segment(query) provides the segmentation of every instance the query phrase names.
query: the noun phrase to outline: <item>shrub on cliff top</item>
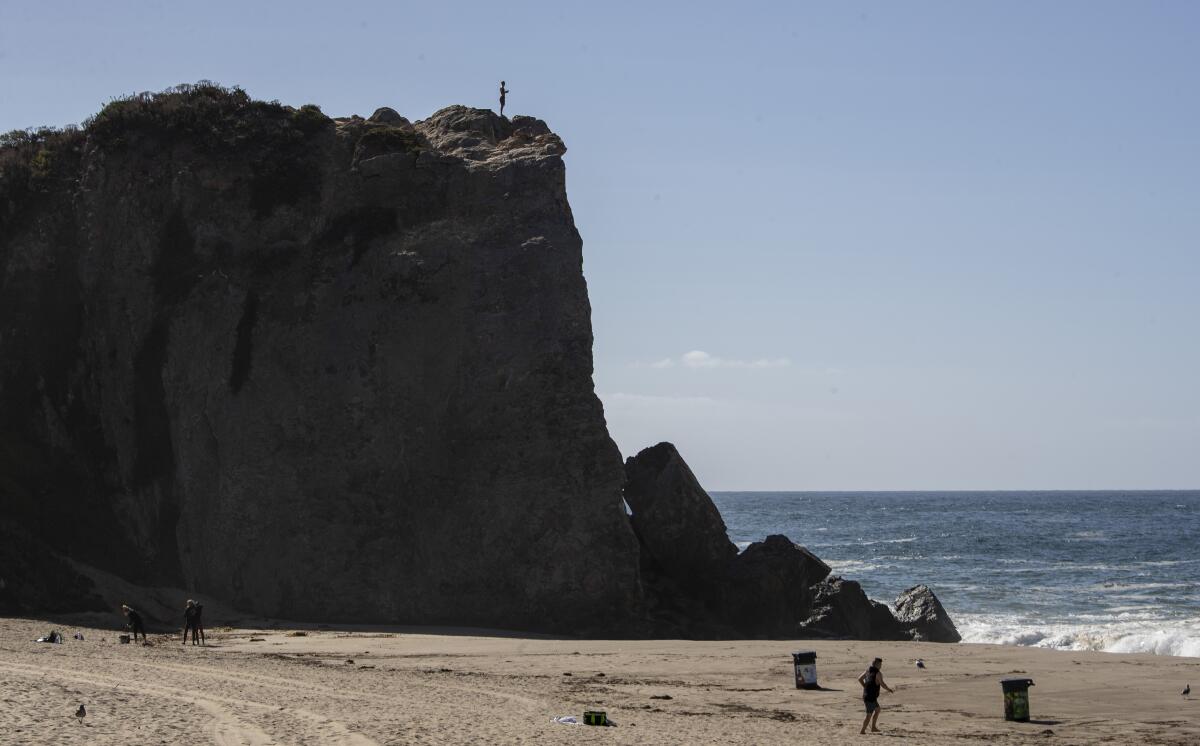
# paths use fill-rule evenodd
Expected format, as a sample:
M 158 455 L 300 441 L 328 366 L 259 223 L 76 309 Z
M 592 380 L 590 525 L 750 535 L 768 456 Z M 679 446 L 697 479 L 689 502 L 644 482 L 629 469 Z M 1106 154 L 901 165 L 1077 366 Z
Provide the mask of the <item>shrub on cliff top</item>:
M 355 144 L 354 155 L 355 162 L 380 155 L 392 153 L 418 153 L 422 148 L 421 136 L 412 130 L 384 124 L 365 123 L 361 128 Z
M 0 229 L 6 228 L 20 211 L 20 205 L 31 195 L 50 191 L 52 187 L 73 181 L 77 177 L 79 160 L 85 136 L 77 127 L 72 125 L 61 129 L 46 127 L 24 130 L 16 130 L 0 135 Z
M 305 104 L 292 113 L 292 122 L 299 129 L 309 135 L 315 134 L 332 126 L 333 121 L 323 113 L 319 106 L 312 104 Z
M 0 177 L 4 176 L 10 168 L 14 167 L 28 171 L 28 175 L 40 179 L 62 175 L 62 162 L 65 156 L 78 154 L 84 140 L 84 135 L 78 127 L 70 125 L 61 129 L 46 127 L 24 130 L 16 130 L 0 135 Z
M 116 151 L 145 142 L 156 148 L 172 143 L 186 144 L 192 151 L 221 157 L 235 154 L 238 164 L 250 164 L 250 200 L 257 214 L 267 214 L 279 204 L 292 204 L 320 193 L 320 170 L 306 141 L 322 131 L 331 131 L 334 123 L 312 104 L 294 110 L 275 101 L 256 101 L 240 88 L 202 81 L 178 86 L 156 93 L 145 92 L 112 100 L 80 128 L 16 130 L 0 136 L 0 224 L 19 210 L 16 204 L 32 193 L 49 191 L 52 186 L 78 178 L 79 157 L 85 142 L 101 151 Z
M 199 152 L 221 156 L 238 152 L 240 161 L 249 163 L 251 168 L 250 201 L 257 214 L 264 216 L 280 204 L 292 204 L 320 193 L 320 173 L 306 144 L 308 137 L 333 124 L 314 104 L 294 110 L 275 101 L 256 101 L 239 87 L 227 88 L 208 81 L 202 81 L 193 85 L 180 85 L 160 93 L 143 93 L 112 101 L 85 125 L 90 142 L 103 149 L 118 149 L 132 144 L 135 138 L 147 137 L 151 139 L 185 143 Z
M 208 81 L 176 86 L 160 93 L 145 92 L 112 100 L 84 125 L 91 140 L 101 147 L 119 147 L 128 143 L 130 135 L 141 134 L 186 138 L 202 149 L 216 149 L 234 147 L 262 140 L 274 130 L 285 128 L 291 119 L 289 110 L 277 102 L 254 101 L 243 89 L 237 87 L 227 88 Z

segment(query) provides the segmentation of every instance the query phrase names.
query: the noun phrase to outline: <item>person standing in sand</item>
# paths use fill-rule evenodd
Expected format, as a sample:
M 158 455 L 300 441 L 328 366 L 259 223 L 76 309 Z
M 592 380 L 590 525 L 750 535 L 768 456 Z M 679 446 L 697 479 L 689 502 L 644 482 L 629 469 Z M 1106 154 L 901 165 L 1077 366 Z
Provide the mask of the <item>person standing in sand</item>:
M 189 599 L 186 604 L 184 615 L 183 642 L 186 645 L 189 633 L 190 632 L 193 645 L 198 644 L 198 608 L 195 601 Z
M 133 642 L 136 643 L 139 632 L 141 633 L 143 643 L 148 643 L 142 618 L 137 611 L 126 605 L 122 604 L 121 608 L 123 613 L 127 618 L 127 627 L 133 632 Z
M 866 711 L 866 716 L 859 734 L 865 734 L 869 724 L 872 732 L 880 732 L 876 725 L 880 709 L 878 699 L 881 687 L 891 693 L 895 693 L 884 681 L 881 673 L 882 659 L 877 657 L 873 661 L 871 666 L 863 674 L 858 677 L 858 681 L 863 688 L 863 699 Z
M 202 646 L 206 646 L 206 640 L 203 619 L 202 617 L 203 605 L 198 602 L 195 606 L 195 611 L 194 618 L 195 630 L 200 634 L 200 643 Z

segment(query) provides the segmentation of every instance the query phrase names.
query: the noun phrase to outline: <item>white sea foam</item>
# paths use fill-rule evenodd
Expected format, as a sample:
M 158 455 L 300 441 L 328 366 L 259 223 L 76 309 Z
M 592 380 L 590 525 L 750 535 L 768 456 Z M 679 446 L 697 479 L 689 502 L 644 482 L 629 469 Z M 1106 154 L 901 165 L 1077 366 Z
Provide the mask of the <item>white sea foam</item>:
M 1067 534 L 1064 538 L 1068 541 L 1105 541 L 1108 537 L 1105 531 L 1083 531 Z
M 1196 584 L 1191 582 L 1151 582 L 1135 583 L 1120 581 L 1112 581 L 1092 585 L 1087 588 L 1091 590 L 1125 592 L 1177 588 L 1192 588 Z
M 892 539 L 874 540 L 870 540 L 859 542 L 860 545 L 888 544 L 897 543 L 909 543 L 917 541 L 918 537 L 912 536 L 914 537 L 908 537 Z
M 1088 650 L 1121 653 L 1150 653 L 1160 655 L 1200 657 L 1200 619 L 1170 621 L 1142 612 L 1126 612 L 1106 615 L 1100 614 L 1077 618 L 1077 623 L 1021 623 L 1011 618 L 986 615 L 962 615 L 958 624 L 964 642 L 1027 646 L 1064 650 Z
M 866 574 L 877 570 L 881 567 L 878 563 L 852 560 L 845 561 L 830 561 L 827 563 L 831 568 L 831 574 L 836 575 L 840 575 L 852 578 L 861 578 Z
M 1200 657 L 1200 636 L 1160 630 L 1146 634 L 1132 634 L 1119 639 L 1104 648 L 1107 652 L 1149 652 L 1160 655 Z

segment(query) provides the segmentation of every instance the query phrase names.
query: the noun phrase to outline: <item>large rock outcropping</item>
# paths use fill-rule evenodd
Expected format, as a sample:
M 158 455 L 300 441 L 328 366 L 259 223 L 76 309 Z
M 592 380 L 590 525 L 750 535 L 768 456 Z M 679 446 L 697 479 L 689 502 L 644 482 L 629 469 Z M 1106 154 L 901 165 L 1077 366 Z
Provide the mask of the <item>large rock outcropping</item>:
M 539 120 L 451 106 L 414 125 L 388 109 L 368 119 L 329 119 L 318 110 L 251 101 L 244 93 L 200 85 L 114 102 L 80 130 L 9 135 L 0 151 L 0 533 L 27 539 L 32 550 L 110 570 L 139 583 L 175 584 L 229 600 L 247 611 L 287 618 L 471 624 L 525 628 L 613 631 L 641 614 L 637 543 L 621 504 L 624 473 L 592 386 L 590 310 L 581 265 L 581 243 L 566 199 L 562 141 Z M 0 601 L 18 610 L 36 596 L 28 578 L 0 580 Z
M 830 576 L 830 567 L 806 549 L 782 535 L 772 535 L 738 553 L 713 502 L 671 443 L 660 443 L 626 460 L 627 483 L 625 495 L 642 552 L 642 573 L 649 615 L 656 634 L 699 637 L 838 638 L 956 642 L 960 639 L 952 621 L 930 589 L 923 585 L 908 590 L 896 601 L 895 610 L 869 598 L 857 582 Z
M 715 507 L 673 445 L 659 444 L 622 464 L 592 386 L 590 310 L 582 270 L 581 243 L 566 198 L 562 142 L 541 120 L 452 106 L 414 124 L 389 107 L 363 118 L 329 119 L 319 109 L 253 101 L 241 91 L 203 84 L 113 102 L 81 129 L 11 133 L 0 139 L 0 613 L 103 609 L 89 579 L 110 572 L 129 583 L 186 589 L 263 616 L 323 621 L 478 625 L 595 634 L 794 637 L 801 634 L 946 640 L 958 635 L 932 592 L 920 587 L 902 597 L 897 613 L 866 598 L 857 584 L 829 579 L 829 566 L 785 537 L 771 536 L 738 554 Z

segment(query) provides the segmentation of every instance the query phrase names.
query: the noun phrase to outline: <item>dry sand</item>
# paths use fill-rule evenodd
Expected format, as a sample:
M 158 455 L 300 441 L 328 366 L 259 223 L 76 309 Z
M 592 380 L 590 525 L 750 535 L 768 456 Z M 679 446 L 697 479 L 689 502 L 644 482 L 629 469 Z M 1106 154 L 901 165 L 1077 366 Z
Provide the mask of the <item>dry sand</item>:
M 814 744 L 865 743 L 858 733 L 863 714 L 856 677 L 875 654 L 885 657 L 884 676 L 897 693 L 882 695 L 881 733 L 866 742 L 940 744 L 994 741 L 1009 744 L 1200 744 L 1200 697 L 1184 698 L 1179 692 L 1187 681 L 1200 686 L 1200 659 L 1043 650 L 1000 646 L 899 643 L 739 641 L 731 642 L 562 640 L 455 630 L 307 630 L 299 637 L 282 630 L 211 630 L 207 649 L 181 645 L 178 637 L 151 636 L 152 647 L 117 644 L 117 631 L 66 626 L 42 620 L 4 619 L 0 621 L 0 743 L 9 744 L 544 744 Z M 999 678 L 1020 673 L 1033 678 L 1030 724 L 1004 722 Z M 789 652 L 794 649 L 816 649 L 822 692 L 794 689 Z M 552 715 L 580 715 L 586 709 L 604 709 L 617 724 L 615 729 L 552 724 Z M 32 642 L 53 627 L 69 638 L 62 646 Z M 80 702 L 89 710 L 83 725 L 72 716 Z M 927 661 L 925 671 L 913 666 L 917 656 Z

